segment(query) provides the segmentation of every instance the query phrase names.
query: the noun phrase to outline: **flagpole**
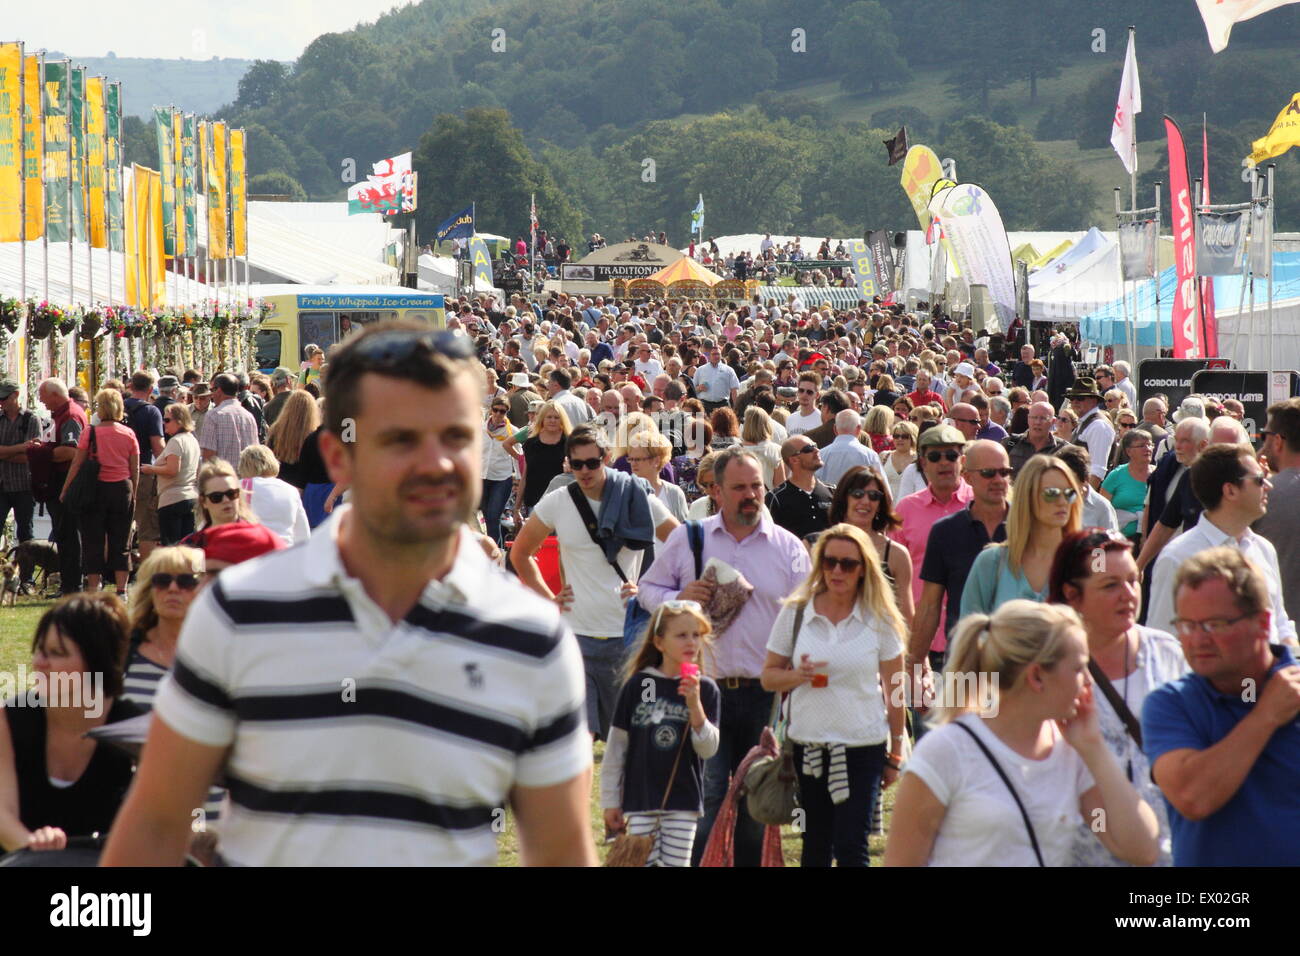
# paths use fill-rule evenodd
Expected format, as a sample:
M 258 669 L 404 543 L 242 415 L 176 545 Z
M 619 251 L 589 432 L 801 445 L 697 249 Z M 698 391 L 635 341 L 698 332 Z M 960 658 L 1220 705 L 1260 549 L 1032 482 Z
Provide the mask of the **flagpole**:
M 123 285 L 124 305 L 129 305 L 126 291 L 128 287 L 126 280 L 126 271 L 127 265 L 125 223 L 126 199 L 124 188 L 124 160 L 122 130 L 123 126 L 122 120 L 124 105 L 121 86 L 121 82 L 117 81 L 113 84 L 117 87 L 118 95 L 117 127 L 118 159 L 116 173 L 118 180 L 118 189 L 120 201 L 122 205 L 123 231 L 123 248 L 122 252 L 123 270 Z M 111 252 L 111 236 L 110 239 L 110 270 L 112 269 Z
M 71 63 L 69 57 L 63 60 L 66 91 L 67 114 L 66 118 L 68 167 L 65 190 L 67 213 L 68 267 L 68 294 L 67 305 L 72 306 L 74 293 L 73 266 L 73 239 L 75 228 L 75 220 L 72 202 L 72 178 L 73 144 L 71 125 L 72 95 Z
M 45 127 L 43 105 L 42 100 L 42 120 L 39 124 L 41 139 L 41 171 L 42 193 L 42 216 L 45 227 L 42 231 L 43 262 L 44 302 L 49 300 L 49 238 L 48 203 L 45 196 L 46 188 L 46 176 L 48 159 L 46 152 Z M 38 70 L 38 84 L 40 91 L 44 90 L 45 49 L 37 52 L 40 59 Z
M 86 77 L 83 84 L 82 135 L 85 166 L 82 177 L 83 211 L 86 219 L 85 226 L 88 273 L 88 306 L 93 309 L 95 301 L 94 286 L 93 242 L 91 217 L 89 143 L 89 83 L 90 77 Z
M 1275 163 L 1270 163 L 1266 169 L 1266 186 L 1268 201 L 1268 207 L 1266 231 L 1267 242 L 1265 248 L 1268 268 L 1267 279 L 1268 289 L 1267 326 L 1270 345 L 1274 343 L 1273 276 L 1274 214 L 1274 203 L 1273 199 Z
M 20 206 L 20 301 L 26 302 L 27 256 L 27 215 L 26 198 L 27 188 L 25 143 L 26 135 L 26 65 L 25 44 L 18 40 L 19 64 L 19 151 L 18 155 Z
M 112 233 L 109 182 L 109 177 L 112 173 L 107 146 L 107 140 L 110 134 L 107 124 L 108 120 L 108 107 L 111 85 L 105 75 L 104 90 L 104 109 L 105 113 L 103 154 L 104 158 L 104 182 L 105 210 L 104 217 L 107 263 L 108 307 L 114 307 Z M 120 156 L 121 143 L 120 137 L 116 137 L 118 152 Z
M 536 222 L 535 193 L 530 193 L 530 258 L 529 281 L 531 287 L 528 291 L 530 300 L 536 287 Z
M 1138 163 L 1138 156 L 1136 126 L 1136 115 L 1130 117 L 1133 126 L 1131 141 L 1130 186 L 1131 201 L 1130 206 L 1136 210 L 1136 175 Z M 1128 28 L 1129 40 L 1129 49 L 1135 50 L 1135 36 L 1136 26 L 1131 24 Z M 1136 55 L 1134 51 L 1134 62 L 1136 68 Z
M 1160 284 L 1161 272 L 1159 251 L 1160 247 L 1161 205 L 1161 182 L 1157 181 L 1154 188 L 1155 196 L 1155 233 L 1154 270 L 1155 332 L 1155 356 L 1158 360 L 1161 356 L 1161 323 L 1160 300 Z

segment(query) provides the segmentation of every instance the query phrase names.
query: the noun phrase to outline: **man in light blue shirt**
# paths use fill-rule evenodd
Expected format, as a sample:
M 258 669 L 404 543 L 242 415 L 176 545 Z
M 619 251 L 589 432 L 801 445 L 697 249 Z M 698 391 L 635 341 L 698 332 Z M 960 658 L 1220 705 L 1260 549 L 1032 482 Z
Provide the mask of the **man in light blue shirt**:
M 694 381 L 698 396 L 709 412 L 734 402 L 739 392 L 739 380 L 734 370 L 729 366 L 722 363 L 722 351 L 716 343 L 709 343 L 708 362 L 696 371 Z
M 859 465 L 866 466 L 883 475 L 881 460 L 874 450 L 862 443 L 858 438 L 861 428 L 861 416 L 852 409 L 844 409 L 835 415 L 835 439 L 822 451 L 823 465 L 819 478 L 828 485 L 835 485 L 850 468 Z

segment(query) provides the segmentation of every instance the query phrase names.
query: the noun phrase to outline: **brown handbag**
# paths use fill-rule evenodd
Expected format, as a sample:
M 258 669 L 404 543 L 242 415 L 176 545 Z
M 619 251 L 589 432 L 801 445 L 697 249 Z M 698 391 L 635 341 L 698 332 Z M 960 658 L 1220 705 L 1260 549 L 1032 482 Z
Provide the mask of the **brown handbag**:
M 625 828 L 617 837 L 606 858 L 605 867 L 645 867 L 653 846 L 653 837 L 649 835 L 629 835 Z M 678 769 L 685 744 L 691 733 L 690 721 L 688 717 L 659 810 L 662 811 L 666 806 Z

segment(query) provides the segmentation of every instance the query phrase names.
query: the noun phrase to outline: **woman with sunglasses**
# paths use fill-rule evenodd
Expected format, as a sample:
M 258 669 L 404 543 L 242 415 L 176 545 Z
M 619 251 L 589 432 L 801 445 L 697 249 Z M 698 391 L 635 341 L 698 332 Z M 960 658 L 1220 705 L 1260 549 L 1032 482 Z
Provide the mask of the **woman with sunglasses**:
M 1072 442 L 1074 432 L 1078 425 L 1078 417 L 1072 409 L 1064 408 L 1058 412 L 1053 430 L 1056 437 L 1063 441 Z
M 1136 412 L 1128 408 L 1121 408 L 1114 415 L 1116 434 L 1116 441 L 1112 444 L 1107 464 L 1108 472 L 1124 463 L 1122 440 L 1124 436 L 1136 428 L 1138 421 Z
M 882 571 L 892 590 L 895 602 L 910 633 L 914 608 L 912 589 L 912 561 L 908 551 L 886 534 L 902 526 L 902 522 L 893 509 L 893 498 L 887 483 L 880 475 L 864 466 L 854 466 L 843 475 L 836 487 L 828 515 L 829 525 L 847 523 L 861 530 L 876 548 Z
M 1135 623 L 1141 596 L 1140 578 L 1129 541 L 1116 533 L 1093 528 L 1066 534 L 1054 560 L 1051 575 L 1051 602 L 1070 606 L 1079 614 L 1086 634 L 1095 702 L 1103 739 L 1139 795 L 1153 808 L 1160 823 L 1160 857 L 1157 865 L 1172 865 L 1172 843 L 1165 802 L 1153 779 L 1141 742 L 1140 716 L 1146 696 L 1158 686 L 1182 677 L 1189 669 L 1179 641 L 1173 635 Z M 1098 842 L 1088 826 L 1081 822 L 1075 833 L 1073 866 L 1115 866 L 1126 865 Z
M 1147 482 L 1152 470 L 1151 463 L 1152 438 L 1148 433 L 1131 426 L 1127 428 L 1121 423 L 1120 453 L 1122 462 L 1109 472 L 1101 484 L 1100 493 L 1115 507 L 1121 533 L 1137 547 L 1141 540 L 1142 517 L 1147 493 Z
M 158 548 L 139 566 L 130 599 L 130 652 L 127 663 L 124 696 L 149 711 L 161 679 L 172 667 L 180 631 L 189 607 L 196 595 L 204 577 L 204 554 L 197 548 L 178 546 Z
M 190 409 L 182 403 L 176 402 L 169 405 L 163 413 L 163 428 L 168 440 L 162 452 L 152 464 L 141 464 L 140 469 L 142 474 L 156 475 L 159 504 L 158 510 L 161 542 L 163 546 L 175 545 L 194 530 L 195 500 L 198 496 L 197 471 L 202 456 L 194 431 Z
M 917 461 L 916 444 L 918 428 L 908 420 L 897 420 L 893 426 L 892 433 L 894 448 L 881 454 L 882 464 L 882 473 L 888 483 L 892 501 L 900 500 L 901 480 L 903 473 Z
M 1017 478 L 1008 516 L 1006 542 L 987 545 L 974 562 L 963 591 L 960 612 L 963 618 L 970 614 L 991 614 L 1005 602 L 1020 598 L 1045 602 L 1049 591 L 1051 566 L 1064 534 L 1080 529 L 1083 502 L 1077 479 L 1064 462 L 1049 455 L 1035 455 L 1029 459 Z
M 765 690 L 791 693 L 789 736 L 793 742 L 801 805 L 805 814 L 801 866 L 869 866 L 868 838 L 879 784 L 889 787 L 897 777 L 903 757 L 905 713 L 899 689 L 903 671 L 902 649 L 906 628 L 872 543 L 862 530 L 842 522 L 825 530 L 813 548 L 811 573 L 786 602 L 773 625 L 760 682 Z

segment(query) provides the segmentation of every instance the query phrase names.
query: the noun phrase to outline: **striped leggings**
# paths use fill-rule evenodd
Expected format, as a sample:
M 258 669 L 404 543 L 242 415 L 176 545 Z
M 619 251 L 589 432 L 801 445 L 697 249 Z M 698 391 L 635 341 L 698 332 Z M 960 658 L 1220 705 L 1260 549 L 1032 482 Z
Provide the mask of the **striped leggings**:
M 632 836 L 653 836 L 654 842 L 646 863 L 647 867 L 689 867 L 699 814 L 691 811 L 657 811 L 625 814 L 627 833 Z

